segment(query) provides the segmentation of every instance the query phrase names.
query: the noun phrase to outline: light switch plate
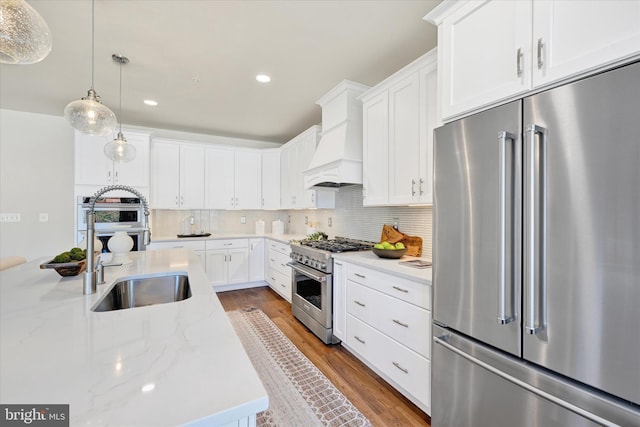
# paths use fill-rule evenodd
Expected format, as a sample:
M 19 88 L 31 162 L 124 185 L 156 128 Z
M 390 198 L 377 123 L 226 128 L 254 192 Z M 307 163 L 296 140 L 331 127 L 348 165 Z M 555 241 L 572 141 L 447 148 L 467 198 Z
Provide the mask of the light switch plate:
M 20 213 L 1 213 L 0 216 L 0 222 L 19 222 L 21 221 L 21 217 Z

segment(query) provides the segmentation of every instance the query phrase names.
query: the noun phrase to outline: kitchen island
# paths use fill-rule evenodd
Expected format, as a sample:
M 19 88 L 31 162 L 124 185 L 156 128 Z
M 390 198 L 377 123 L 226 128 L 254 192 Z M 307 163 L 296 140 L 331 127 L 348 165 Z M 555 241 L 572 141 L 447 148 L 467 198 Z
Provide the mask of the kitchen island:
M 268 396 L 260 380 L 206 276 L 197 256 L 192 251 L 176 249 L 130 253 L 133 263 L 105 268 L 105 284 L 99 285 L 96 295 L 82 295 L 82 275 L 61 278 L 54 270 L 41 270 L 38 265 L 47 259 L 33 261 L 0 273 L 0 402 L 4 404 L 70 404 L 70 425 L 115 426 L 205 425 L 210 426 L 255 425 L 255 414 L 268 408 Z M 188 273 L 192 296 L 184 301 L 106 312 L 95 312 L 91 310 L 117 280 L 131 276 L 161 274 L 168 272 Z

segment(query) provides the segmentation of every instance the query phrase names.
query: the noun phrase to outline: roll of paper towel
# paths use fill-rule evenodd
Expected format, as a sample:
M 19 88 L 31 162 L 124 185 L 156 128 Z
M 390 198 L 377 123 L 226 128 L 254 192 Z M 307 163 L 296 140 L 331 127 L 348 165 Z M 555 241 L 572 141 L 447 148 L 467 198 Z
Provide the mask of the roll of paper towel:
M 272 234 L 278 235 L 282 235 L 284 232 L 284 223 L 280 220 L 274 220 L 272 223 Z
M 255 234 L 258 235 L 263 235 L 265 232 L 265 222 L 262 220 L 257 220 L 255 224 Z

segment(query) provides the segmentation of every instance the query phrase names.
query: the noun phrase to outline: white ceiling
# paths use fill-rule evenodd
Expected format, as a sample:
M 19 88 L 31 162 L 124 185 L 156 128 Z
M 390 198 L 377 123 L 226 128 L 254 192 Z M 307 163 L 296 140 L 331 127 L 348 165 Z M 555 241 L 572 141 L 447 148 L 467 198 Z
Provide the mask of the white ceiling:
M 321 109 L 315 102 L 344 79 L 373 86 L 436 45 L 436 28 L 422 19 L 440 0 L 372 0 L 204 1 L 184 0 L 96 0 L 95 7 L 95 88 L 104 103 L 118 115 L 119 66 L 110 58 L 113 53 L 125 55 L 131 60 L 122 70 L 123 79 L 122 122 L 129 125 L 279 142 L 284 142 L 321 120 Z M 28 0 L 49 25 L 53 38 L 53 50 L 44 61 L 31 65 L 0 65 L 0 108 L 62 116 L 66 103 L 85 96 L 91 84 L 91 0 Z M 257 73 L 270 74 L 272 82 L 265 85 L 255 81 Z M 147 98 L 158 100 L 159 106 L 150 108 L 142 103 Z

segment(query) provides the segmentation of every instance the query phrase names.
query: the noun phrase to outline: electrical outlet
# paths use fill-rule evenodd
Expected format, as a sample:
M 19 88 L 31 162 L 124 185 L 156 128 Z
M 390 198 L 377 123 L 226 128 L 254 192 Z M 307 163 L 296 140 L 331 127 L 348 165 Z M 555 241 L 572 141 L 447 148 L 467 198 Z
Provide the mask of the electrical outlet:
M 241 224 L 246 224 L 246 218 L 245 216 L 241 216 L 240 219 Z
M 21 218 L 20 213 L 1 213 L 0 216 L 0 222 L 20 222 Z
M 332 217 L 328 217 L 328 227 L 332 227 Z
M 49 213 L 40 213 L 39 216 L 39 221 L 42 222 L 48 222 L 49 219 L 48 214 Z

